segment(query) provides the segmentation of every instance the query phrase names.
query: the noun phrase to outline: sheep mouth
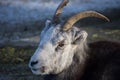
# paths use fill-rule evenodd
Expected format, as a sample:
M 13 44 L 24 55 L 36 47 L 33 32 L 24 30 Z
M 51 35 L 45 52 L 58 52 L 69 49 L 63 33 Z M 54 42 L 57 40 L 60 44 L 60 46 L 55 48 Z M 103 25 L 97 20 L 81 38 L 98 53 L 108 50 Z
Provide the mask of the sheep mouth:
M 41 68 L 31 68 L 32 72 L 37 75 L 43 75 L 47 74 L 46 70 L 41 70 Z
M 34 72 L 41 72 L 39 68 L 31 68 L 31 71 Z
M 41 69 L 37 68 L 39 69 L 32 68 L 33 71 L 37 71 Z

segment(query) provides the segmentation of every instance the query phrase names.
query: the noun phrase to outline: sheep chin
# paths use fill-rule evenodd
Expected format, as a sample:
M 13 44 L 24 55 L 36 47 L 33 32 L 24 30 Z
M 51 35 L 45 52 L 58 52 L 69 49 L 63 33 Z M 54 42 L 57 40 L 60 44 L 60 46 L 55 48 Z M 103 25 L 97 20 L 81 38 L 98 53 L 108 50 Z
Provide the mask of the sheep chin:
M 36 75 L 48 75 L 49 73 L 50 72 L 46 71 L 43 72 L 39 69 L 31 69 L 32 73 Z

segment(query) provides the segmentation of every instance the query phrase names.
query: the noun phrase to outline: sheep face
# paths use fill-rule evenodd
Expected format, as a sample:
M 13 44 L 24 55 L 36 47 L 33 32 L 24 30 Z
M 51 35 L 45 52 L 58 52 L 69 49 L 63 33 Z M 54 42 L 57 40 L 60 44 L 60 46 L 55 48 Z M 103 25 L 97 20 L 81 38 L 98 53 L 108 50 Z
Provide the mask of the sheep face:
M 86 32 L 81 30 L 78 28 L 74 27 L 67 31 L 63 31 L 61 30 L 61 26 L 60 24 L 56 25 L 53 25 L 50 21 L 46 21 L 46 25 L 42 32 L 41 33 L 40 38 L 40 42 L 38 47 L 34 54 L 31 58 L 29 65 L 29 66 L 34 74 L 38 75 L 41 74 L 39 75 L 53 74 L 57 74 L 61 72 L 70 66 L 73 60 L 73 57 L 78 45 L 81 46 L 79 45 L 83 46 L 82 45 L 86 39 L 87 35 L 87 33 Z

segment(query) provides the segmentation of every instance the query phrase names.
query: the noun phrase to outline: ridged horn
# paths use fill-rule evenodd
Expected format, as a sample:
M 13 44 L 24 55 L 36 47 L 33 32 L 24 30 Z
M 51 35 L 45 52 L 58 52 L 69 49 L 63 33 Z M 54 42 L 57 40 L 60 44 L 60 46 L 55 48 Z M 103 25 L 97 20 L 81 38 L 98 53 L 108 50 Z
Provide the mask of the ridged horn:
M 53 22 L 55 22 L 55 23 L 60 21 L 59 17 L 62 12 L 63 7 L 66 6 L 69 1 L 70 0 L 63 0 L 58 7 L 55 12 L 53 18 Z
M 110 21 L 107 17 L 97 12 L 93 11 L 84 11 L 86 12 L 81 12 L 71 17 L 67 20 L 63 26 L 62 30 L 63 29 L 65 31 L 70 29 L 77 21 L 82 19 L 85 18 L 90 17 L 94 17 L 102 19 L 106 21 Z

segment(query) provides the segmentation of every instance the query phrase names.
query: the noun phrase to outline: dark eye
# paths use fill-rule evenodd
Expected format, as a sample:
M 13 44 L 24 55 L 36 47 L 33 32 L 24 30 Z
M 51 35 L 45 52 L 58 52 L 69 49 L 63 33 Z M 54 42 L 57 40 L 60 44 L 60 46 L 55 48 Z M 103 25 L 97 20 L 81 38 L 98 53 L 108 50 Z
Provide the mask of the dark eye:
M 63 49 L 65 44 L 64 45 L 64 41 L 62 41 L 58 43 L 58 45 L 55 50 L 57 51 L 61 49 Z
M 59 43 L 58 47 L 64 47 L 64 43 Z

